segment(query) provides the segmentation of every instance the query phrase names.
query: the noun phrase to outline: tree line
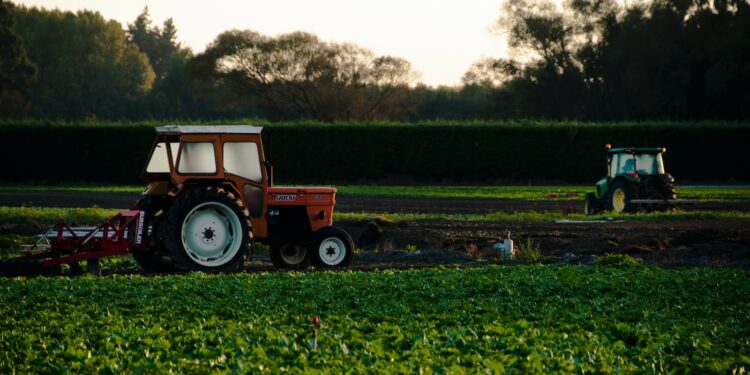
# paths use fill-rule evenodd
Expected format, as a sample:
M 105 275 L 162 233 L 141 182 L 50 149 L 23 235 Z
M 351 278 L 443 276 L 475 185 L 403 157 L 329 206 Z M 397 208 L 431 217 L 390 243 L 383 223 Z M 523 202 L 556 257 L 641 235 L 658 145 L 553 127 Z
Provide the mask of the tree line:
M 126 26 L 88 10 L 73 12 L 24 7 L 0 0 L 0 118 L 79 119 L 184 119 L 201 120 L 255 117 L 276 120 L 310 119 L 324 121 L 373 120 L 488 119 L 536 118 L 600 121 L 665 119 L 672 120 L 747 120 L 750 116 L 750 3 L 744 0 L 658 0 L 623 4 L 615 0 L 566 0 L 560 7 L 548 0 L 503 0 L 495 30 L 507 37 L 511 57 L 502 59 L 485 58 L 469 66 L 458 87 L 431 87 L 418 82 L 418 74 L 407 60 L 393 56 L 378 56 L 360 45 L 327 42 L 310 33 L 296 32 L 271 37 L 251 30 L 229 30 L 218 35 L 202 52 L 196 53 L 177 42 L 177 30 L 171 18 L 155 26 L 146 9 Z

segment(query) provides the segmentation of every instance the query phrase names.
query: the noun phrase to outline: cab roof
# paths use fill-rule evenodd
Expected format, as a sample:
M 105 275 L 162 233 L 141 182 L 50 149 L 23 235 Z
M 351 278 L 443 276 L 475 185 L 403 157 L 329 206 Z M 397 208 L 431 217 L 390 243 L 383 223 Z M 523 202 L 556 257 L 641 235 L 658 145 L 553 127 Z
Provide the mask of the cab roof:
M 260 134 L 263 128 L 249 125 L 165 125 L 167 126 L 156 127 L 155 129 L 158 134 Z
M 608 154 L 624 153 L 633 154 L 647 154 L 662 153 L 666 151 L 666 149 L 661 147 L 625 147 L 623 148 L 612 148 L 608 150 Z

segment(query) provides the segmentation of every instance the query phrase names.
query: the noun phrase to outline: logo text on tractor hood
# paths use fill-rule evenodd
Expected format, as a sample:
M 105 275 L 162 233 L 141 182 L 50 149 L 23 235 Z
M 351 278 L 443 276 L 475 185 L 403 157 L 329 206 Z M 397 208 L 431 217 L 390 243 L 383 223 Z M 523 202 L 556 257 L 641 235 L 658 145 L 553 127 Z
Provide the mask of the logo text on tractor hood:
M 292 194 L 285 194 L 283 195 L 279 194 L 281 195 L 276 195 L 276 200 L 279 201 L 292 201 L 296 200 L 296 195 Z

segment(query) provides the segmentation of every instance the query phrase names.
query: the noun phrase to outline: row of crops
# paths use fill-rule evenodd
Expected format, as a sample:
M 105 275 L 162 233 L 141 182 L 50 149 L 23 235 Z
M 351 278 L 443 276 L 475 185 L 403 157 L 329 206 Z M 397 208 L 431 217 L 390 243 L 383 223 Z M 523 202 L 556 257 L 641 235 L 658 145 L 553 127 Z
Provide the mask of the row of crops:
M 179 372 L 188 373 L 224 370 L 235 372 L 272 372 L 303 368 L 340 372 L 345 371 L 402 372 L 479 370 L 537 372 L 577 371 L 672 372 L 740 372 L 750 370 L 750 275 L 747 271 L 731 269 L 663 269 L 643 267 L 523 266 L 491 266 L 473 269 L 427 269 L 410 271 L 275 273 L 227 275 L 129 276 L 62 278 L 0 279 L 0 373 L 57 372 Z M 316 315 L 322 320 L 316 335 L 311 320 Z

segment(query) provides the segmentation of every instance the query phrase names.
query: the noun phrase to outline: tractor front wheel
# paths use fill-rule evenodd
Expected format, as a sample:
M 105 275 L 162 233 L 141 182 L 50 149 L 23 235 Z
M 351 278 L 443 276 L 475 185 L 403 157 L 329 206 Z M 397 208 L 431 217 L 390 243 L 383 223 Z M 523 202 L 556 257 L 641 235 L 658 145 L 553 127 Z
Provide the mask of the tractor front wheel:
M 210 188 L 197 188 L 182 195 L 172 206 L 166 216 L 164 232 L 164 243 L 175 266 L 183 270 L 213 272 L 233 272 L 238 270 L 245 260 L 249 241 L 252 236 L 248 213 L 238 198 L 222 189 Z
M 287 269 L 304 269 L 308 267 L 310 262 L 309 259 L 307 247 L 296 245 L 286 244 L 288 245 L 275 245 L 270 247 L 270 257 L 273 264 L 276 268 Z
M 351 262 L 353 257 L 354 244 L 348 233 L 342 229 L 337 227 L 326 227 L 317 231 L 310 247 L 313 263 L 317 266 L 324 268 L 340 268 L 348 266 Z
M 637 205 L 629 201 L 638 198 L 635 189 L 632 185 L 619 180 L 610 187 L 610 210 L 615 213 L 632 212 L 637 211 Z
M 598 209 L 598 202 L 594 193 L 588 193 L 585 195 L 584 206 L 584 213 L 587 215 L 592 215 L 596 214 L 599 210 Z

